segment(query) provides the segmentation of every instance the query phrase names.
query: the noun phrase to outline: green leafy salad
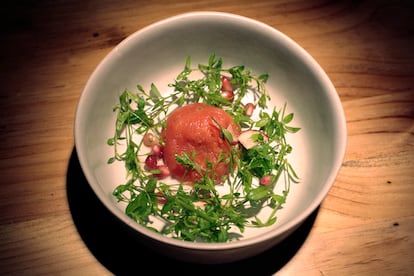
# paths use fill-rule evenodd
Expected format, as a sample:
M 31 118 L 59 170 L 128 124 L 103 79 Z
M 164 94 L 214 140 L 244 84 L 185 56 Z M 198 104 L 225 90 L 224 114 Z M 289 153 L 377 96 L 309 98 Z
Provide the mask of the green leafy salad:
M 226 242 L 240 238 L 247 227 L 266 227 L 274 224 L 277 220 L 277 211 L 283 207 L 290 191 L 291 183 L 297 183 L 299 178 L 288 159 L 293 147 L 287 143 L 286 135 L 298 132 L 301 128 L 289 126 L 294 118 L 294 113 L 288 113 L 286 103 L 278 107 L 269 107 L 270 97 L 266 87 L 269 74 L 255 75 L 243 65 L 225 68 L 221 57 L 212 54 L 206 64 L 192 65 L 190 56 L 185 61 L 184 68 L 169 85 L 172 92 L 164 96 L 153 82 L 147 92 L 141 85 L 137 85 L 137 91 L 125 90 L 119 97 L 119 102 L 114 105 L 113 110 L 116 114 L 113 137 L 109 137 L 107 144 L 114 148 L 113 155 L 107 163 L 121 162 L 125 164 L 126 178 L 124 183 L 117 185 L 112 194 L 117 200 L 126 204 L 125 213 L 138 223 L 161 234 L 185 241 Z M 182 182 L 170 176 L 169 168 L 163 163 L 163 130 L 166 126 L 166 118 L 174 109 L 194 103 L 201 103 L 220 108 L 229 113 L 240 128 L 237 134 L 232 130 L 220 127 L 220 138 L 231 147 L 230 156 L 224 162 L 231 162 L 232 166 L 222 183 L 218 183 L 209 173 L 202 173 L 192 154 L 186 153 L 175 156 L 177 162 L 186 168 L 199 172 L 201 177 L 193 183 Z M 258 215 L 263 208 L 269 209 L 265 217 Z M 155 220 L 161 221 L 162 227 L 156 227 Z M 212 166 L 207 162 L 207 168 Z

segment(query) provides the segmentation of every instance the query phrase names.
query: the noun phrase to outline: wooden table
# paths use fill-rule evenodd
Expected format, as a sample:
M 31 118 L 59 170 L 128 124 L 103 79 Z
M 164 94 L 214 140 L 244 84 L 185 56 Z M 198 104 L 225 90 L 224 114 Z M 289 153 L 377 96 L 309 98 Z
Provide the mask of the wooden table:
M 251 275 L 412 275 L 414 267 L 414 7 L 413 1 L 329 1 L 325 0 L 293 1 L 286 0 L 166 1 L 7 1 L 1 4 L 0 85 L 0 136 L 0 172 L 1 176 L 0 205 L 0 274 L 105 275 L 141 274 L 143 267 L 161 275 L 172 272 L 179 274 L 243 275 L 246 270 L 257 272 Z M 73 128 L 74 114 L 78 99 L 85 83 L 99 61 L 118 43 L 132 33 L 154 22 L 176 14 L 197 10 L 208 10 L 230 12 L 257 19 L 274 27 L 291 37 L 311 54 L 326 71 L 337 89 L 347 117 L 348 145 L 343 165 L 333 187 L 319 208 L 293 235 L 270 251 L 240 263 L 208 266 L 180 263 L 146 251 L 139 243 L 133 241 L 94 196 L 83 175 L 74 149 Z M 151 260 L 161 265 L 152 267 L 147 264 Z

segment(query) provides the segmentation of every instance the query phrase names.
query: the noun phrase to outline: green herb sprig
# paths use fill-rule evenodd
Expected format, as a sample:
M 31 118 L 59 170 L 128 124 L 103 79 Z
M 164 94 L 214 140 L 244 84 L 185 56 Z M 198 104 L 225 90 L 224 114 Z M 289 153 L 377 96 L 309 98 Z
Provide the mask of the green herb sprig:
M 256 76 L 244 66 L 223 67 L 222 59 L 212 53 L 207 63 L 192 67 L 190 56 L 186 59 L 184 68 L 170 85 L 174 92 L 164 96 L 153 83 L 148 92 L 138 84 L 136 93 L 126 90 L 119 96 L 119 102 L 112 108 L 116 115 L 114 135 L 107 140 L 108 145 L 113 146 L 115 154 L 107 160 L 109 164 L 118 161 L 125 164 L 127 182 L 118 185 L 113 192 L 118 201 L 127 203 L 126 214 L 139 223 L 157 232 L 174 238 L 188 241 L 225 242 L 240 238 L 246 227 L 263 227 L 273 225 L 277 219 L 276 213 L 286 202 L 291 183 L 297 183 L 299 178 L 287 157 L 293 151 L 286 139 L 287 133 L 296 133 L 299 128 L 289 126 L 294 117 L 293 113 L 286 114 L 286 103 L 279 111 L 275 108 L 267 113 L 267 104 L 270 98 L 265 85 L 268 79 L 268 74 Z M 234 168 L 223 184 L 228 188 L 224 194 L 218 192 L 214 177 L 214 165 L 207 162 L 207 168 L 201 168 L 194 161 L 193 153 L 185 153 L 176 157 L 177 162 L 200 173 L 203 177 L 191 187 L 179 182 L 168 183 L 153 176 L 156 172 L 146 170 L 141 159 L 149 154 L 144 152 L 143 142 L 137 138 L 150 132 L 155 134 L 161 141 L 161 130 L 165 125 L 165 118 L 173 108 L 196 102 L 200 102 L 222 108 L 233 116 L 234 120 L 244 129 L 255 129 L 267 136 L 266 141 L 260 134 L 256 139 L 257 144 L 248 150 L 238 145 L 232 146 L 232 153 L 229 158 L 224 157 L 219 161 L 233 164 Z M 245 115 L 243 101 L 248 94 L 252 97 L 254 105 L 261 109 L 257 120 Z M 223 75 L 228 75 L 234 90 L 234 97 L 231 101 L 221 95 L 222 81 Z M 231 143 L 234 138 L 228 130 L 221 128 L 223 138 Z M 270 215 L 266 218 L 259 218 L 259 212 L 264 208 L 270 208 Z M 153 227 L 155 217 L 165 223 L 161 230 Z M 274 192 L 281 179 L 284 184 L 283 191 L 279 193 Z M 264 177 L 269 177 L 269 182 L 265 185 L 260 185 L 259 180 Z M 194 72 L 201 72 L 203 77 L 194 79 Z

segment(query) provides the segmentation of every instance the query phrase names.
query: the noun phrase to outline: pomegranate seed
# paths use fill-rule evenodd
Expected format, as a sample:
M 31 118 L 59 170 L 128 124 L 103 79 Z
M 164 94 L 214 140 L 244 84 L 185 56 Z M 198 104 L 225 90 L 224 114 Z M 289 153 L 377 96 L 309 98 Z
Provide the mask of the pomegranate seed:
M 161 159 L 162 157 L 163 159 L 164 148 L 158 144 L 152 146 L 152 155 L 156 156 L 156 157 Z
M 157 199 L 158 203 L 163 204 L 165 204 L 167 201 L 167 199 L 162 192 L 158 192 L 156 193 L 157 195 Z
M 222 76 L 221 80 L 222 84 L 221 90 L 224 91 L 232 91 L 233 89 L 231 82 L 229 78 L 225 76 Z
M 247 103 L 244 107 L 244 113 L 245 115 L 250 117 L 253 113 L 255 107 L 253 103 Z
M 158 165 L 156 168 L 156 170 L 160 171 L 158 173 L 154 173 L 153 176 L 159 179 L 163 179 L 169 176 L 170 174 L 170 172 L 167 166 L 163 165 Z
M 145 134 L 143 138 L 143 142 L 145 146 L 150 147 L 154 145 L 158 145 L 159 143 L 159 139 L 152 133 L 149 132 Z
M 272 175 L 267 175 L 263 176 L 260 180 L 260 184 L 264 186 L 269 186 L 271 184 L 272 180 Z
M 153 170 L 157 168 L 157 157 L 153 155 L 148 155 L 145 160 L 145 169 L 148 170 Z
M 234 94 L 233 91 L 231 91 L 225 90 L 227 91 L 222 91 L 221 96 L 226 99 L 227 99 L 231 102 L 233 102 L 234 98 Z

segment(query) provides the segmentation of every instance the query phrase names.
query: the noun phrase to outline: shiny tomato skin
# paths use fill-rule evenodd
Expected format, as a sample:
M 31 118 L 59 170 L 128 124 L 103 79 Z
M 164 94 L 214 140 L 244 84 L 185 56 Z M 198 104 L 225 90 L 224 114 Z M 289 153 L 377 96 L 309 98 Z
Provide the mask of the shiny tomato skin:
M 188 182 L 193 183 L 202 179 L 202 175 L 184 166 L 177 161 L 175 156 L 187 153 L 200 167 L 205 174 L 208 162 L 212 163 L 214 169 L 214 179 L 216 183 L 220 183 L 225 176 L 229 174 L 232 165 L 219 160 L 222 156 L 229 157 L 231 150 L 231 146 L 227 140 L 222 136 L 218 124 L 225 129 L 231 126 L 236 131 L 236 135 L 240 132 L 240 128 L 234 121 L 231 115 L 220 108 L 201 103 L 196 103 L 180 107 L 175 110 L 167 117 L 165 129 L 163 131 L 163 138 L 165 143 L 163 156 L 164 162 L 168 167 L 172 177 L 184 182 Z M 209 176 L 213 175 L 210 171 Z

